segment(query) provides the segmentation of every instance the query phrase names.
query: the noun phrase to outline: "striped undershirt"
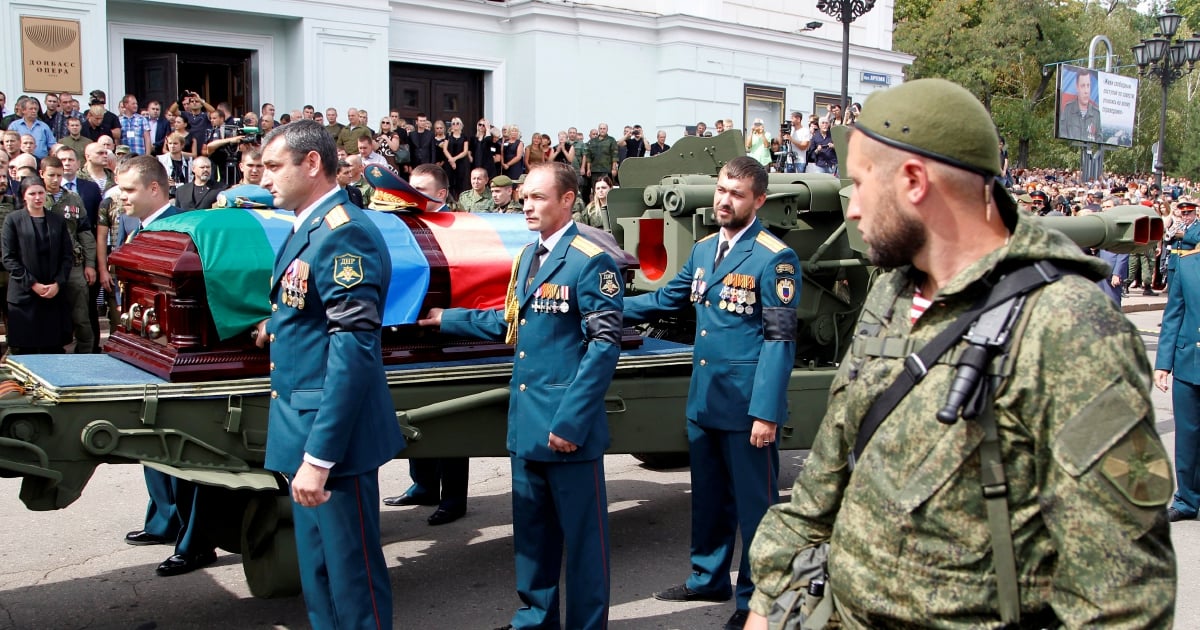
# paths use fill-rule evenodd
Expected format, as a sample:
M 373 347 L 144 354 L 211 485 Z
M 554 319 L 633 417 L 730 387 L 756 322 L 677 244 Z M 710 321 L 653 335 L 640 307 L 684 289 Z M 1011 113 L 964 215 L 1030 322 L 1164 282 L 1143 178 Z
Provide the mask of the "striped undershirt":
M 910 323 L 914 325 L 931 304 L 932 302 L 923 296 L 919 287 L 915 288 L 910 309 Z

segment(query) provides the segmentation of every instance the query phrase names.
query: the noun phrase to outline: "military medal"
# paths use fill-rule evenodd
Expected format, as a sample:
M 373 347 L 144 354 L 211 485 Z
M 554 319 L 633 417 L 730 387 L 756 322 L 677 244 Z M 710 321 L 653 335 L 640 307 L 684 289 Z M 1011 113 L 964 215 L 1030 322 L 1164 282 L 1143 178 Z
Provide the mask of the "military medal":
M 541 285 L 535 290 L 534 295 L 533 303 L 532 307 L 535 312 L 541 312 L 541 296 L 545 285 Z
M 704 290 L 704 284 L 703 280 L 704 270 L 702 267 L 697 269 L 696 274 L 691 285 L 691 299 L 693 303 L 697 303 L 701 301 Z
M 296 260 L 296 274 L 297 278 L 296 287 L 297 294 L 296 299 L 296 307 L 303 310 L 305 306 L 305 296 L 307 292 L 307 283 L 310 271 L 310 266 L 306 261 Z
M 562 301 L 559 306 L 560 312 L 564 314 L 568 313 L 569 309 L 569 287 L 565 286 L 562 289 Z

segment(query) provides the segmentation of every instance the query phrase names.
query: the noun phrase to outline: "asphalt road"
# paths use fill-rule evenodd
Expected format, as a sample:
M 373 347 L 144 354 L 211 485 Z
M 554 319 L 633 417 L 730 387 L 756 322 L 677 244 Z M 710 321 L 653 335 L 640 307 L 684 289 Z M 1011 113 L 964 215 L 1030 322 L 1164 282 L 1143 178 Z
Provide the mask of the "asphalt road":
M 261 600 L 250 597 L 237 556 L 221 553 L 215 566 L 174 578 L 156 578 L 153 568 L 171 552 L 166 546 L 130 547 L 121 540 L 127 530 L 140 528 L 146 499 L 139 466 L 101 466 L 79 501 L 62 511 L 31 513 L 18 500 L 19 481 L 0 478 L 0 629 L 114 629 L 308 628 L 301 598 Z M 469 515 L 454 524 L 435 528 L 424 523 L 432 508 L 384 508 L 381 531 L 392 582 L 395 627 L 439 630 L 486 629 L 504 625 L 519 604 L 514 591 L 507 459 L 472 459 Z M 614 630 L 720 628 L 732 611 L 732 604 L 670 604 L 653 600 L 652 592 L 680 582 L 688 573 L 689 491 L 687 470 L 649 471 L 627 455 L 606 458 L 612 536 L 612 624 Z M 1200 520 L 1175 525 L 1174 539 L 1180 570 L 1176 627 L 1200 628 L 1200 602 L 1187 596 L 1200 586 Z M 1174 429 L 1168 394 L 1155 393 L 1158 426 L 1169 451 L 1173 450 Z M 401 492 L 408 483 L 406 462 L 396 461 L 380 471 L 384 493 Z M 804 453 L 785 451 L 782 486 L 790 488 Z M 1130 317 L 1142 330 L 1156 332 L 1161 311 L 1130 313 Z M 1146 334 L 1147 347 L 1153 352 L 1156 337 Z

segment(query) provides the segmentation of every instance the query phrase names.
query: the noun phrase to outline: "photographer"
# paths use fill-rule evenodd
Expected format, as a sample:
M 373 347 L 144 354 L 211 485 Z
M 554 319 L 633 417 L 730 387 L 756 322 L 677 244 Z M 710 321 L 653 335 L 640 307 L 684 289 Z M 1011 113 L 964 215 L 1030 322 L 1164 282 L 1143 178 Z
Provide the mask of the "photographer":
M 238 145 L 242 142 L 243 136 L 239 134 L 237 128 L 226 125 L 224 113 L 219 110 L 214 110 L 209 113 L 210 128 L 203 149 L 203 155 L 210 158 L 217 181 L 224 187 L 230 186 L 234 180 L 233 167 L 236 163 L 236 156 Z
M 790 122 L 786 122 L 781 125 L 781 140 L 783 144 L 784 151 L 780 158 L 780 171 L 788 173 L 801 173 L 805 172 L 807 161 L 807 154 L 811 141 L 812 135 L 801 111 L 792 111 Z
M 649 150 L 649 144 L 645 139 L 643 134 L 642 125 L 634 125 L 627 135 L 618 142 L 618 146 L 626 148 L 625 154 L 626 158 L 645 156 Z
M 189 135 L 185 144 L 185 150 L 194 143 L 198 147 L 202 147 L 206 142 L 211 125 L 208 114 L 216 110 L 194 91 L 183 91 L 180 103 L 173 103 L 168 110 L 169 116 L 182 116 L 187 122 Z
M 749 136 L 745 139 L 745 147 L 748 155 L 753 158 L 765 167 L 771 163 L 771 138 L 765 127 L 761 118 L 756 118 L 753 122 Z

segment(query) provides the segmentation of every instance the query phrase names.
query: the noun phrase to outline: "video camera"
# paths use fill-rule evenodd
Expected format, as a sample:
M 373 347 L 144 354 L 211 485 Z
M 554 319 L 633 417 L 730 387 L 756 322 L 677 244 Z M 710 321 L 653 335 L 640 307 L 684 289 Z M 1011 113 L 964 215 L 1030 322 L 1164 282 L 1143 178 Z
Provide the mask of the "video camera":
M 241 135 L 240 144 L 253 144 L 260 143 L 263 135 L 260 127 L 252 126 L 244 126 L 241 118 L 236 117 L 228 120 L 224 126 L 224 132 L 227 137 L 231 137 L 237 135 Z
M 792 126 L 790 121 L 784 121 L 780 126 L 780 135 L 783 136 L 790 135 L 792 130 Z

